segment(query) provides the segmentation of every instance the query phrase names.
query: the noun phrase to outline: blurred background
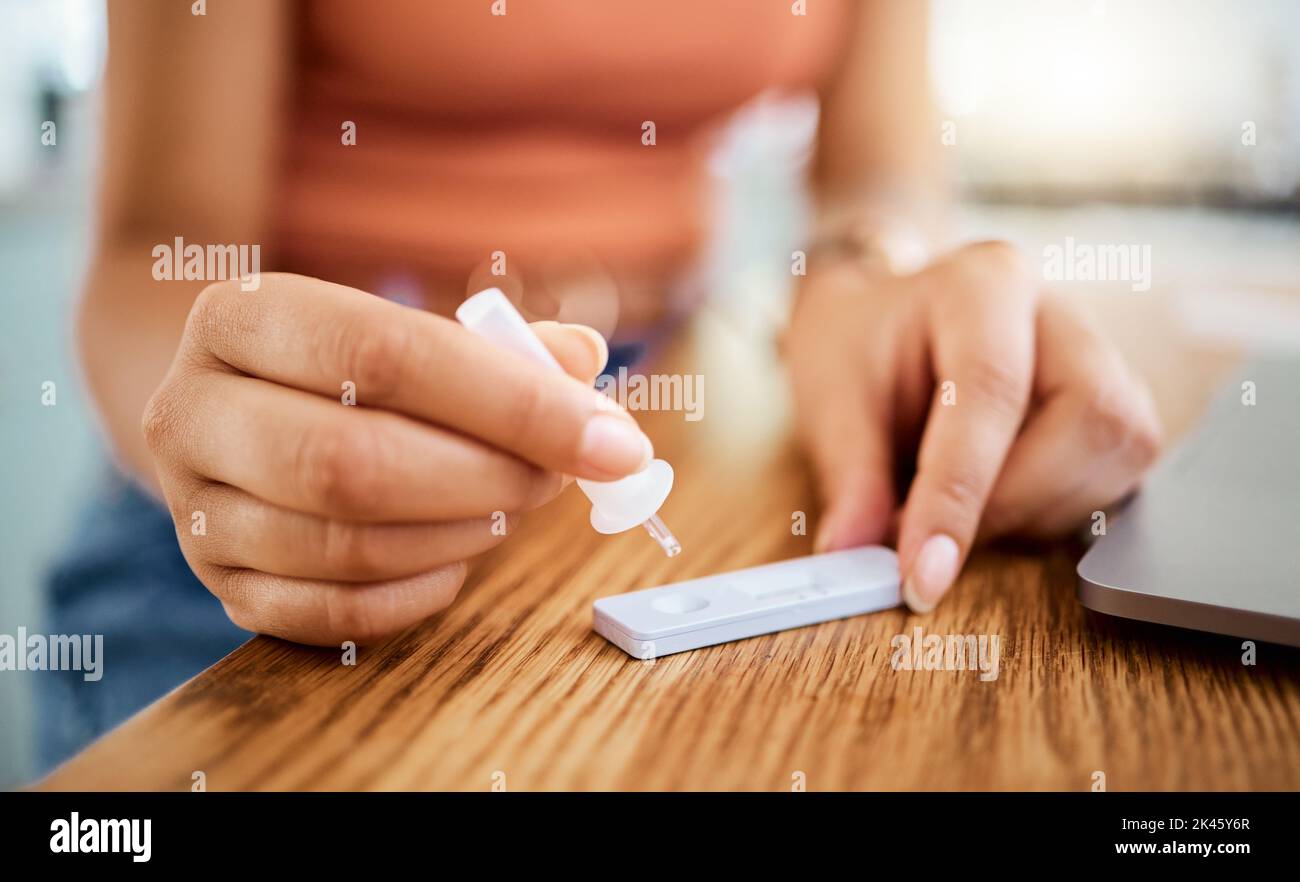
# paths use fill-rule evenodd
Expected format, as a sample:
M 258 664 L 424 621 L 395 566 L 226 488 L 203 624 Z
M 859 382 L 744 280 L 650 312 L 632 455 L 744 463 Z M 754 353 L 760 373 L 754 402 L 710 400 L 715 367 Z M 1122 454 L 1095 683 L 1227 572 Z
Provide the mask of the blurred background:
M 941 123 L 962 199 L 956 222 L 958 235 L 1012 239 L 1034 259 L 1064 240 L 1151 246 L 1153 291 L 1193 303 L 1188 324 L 1195 333 L 1233 335 L 1233 343 L 1300 349 L 1300 2 L 1284 0 L 932 0 L 932 63 Z M 98 129 L 97 92 L 106 46 L 103 0 L 0 0 L 0 460 L 4 469 L 0 541 L 0 633 L 41 629 L 41 578 L 55 550 L 68 541 L 81 501 L 104 462 L 71 349 L 70 317 L 89 243 Z M 721 222 L 710 256 L 714 308 L 741 328 L 777 313 L 790 281 L 788 254 L 798 245 L 803 215 L 799 170 L 817 121 L 815 101 L 763 98 L 739 115 L 714 160 Z M 32 773 L 31 697 L 41 675 L 0 671 L 0 787 L 13 787 Z M 1142 296 L 1114 282 L 1084 284 L 1093 300 Z M 41 404 L 45 382 L 55 383 L 56 406 Z M 1131 329 L 1136 337 L 1164 332 L 1155 324 Z

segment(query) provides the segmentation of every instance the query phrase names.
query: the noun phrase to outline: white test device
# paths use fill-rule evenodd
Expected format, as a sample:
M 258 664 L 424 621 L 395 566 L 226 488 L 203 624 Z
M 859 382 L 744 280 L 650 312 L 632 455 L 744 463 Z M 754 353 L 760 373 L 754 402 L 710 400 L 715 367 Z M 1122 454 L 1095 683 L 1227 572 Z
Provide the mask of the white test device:
M 894 607 L 901 603 L 899 568 L 895 551 L 881 546 L 869 546 L 804 557 L 608 597 L 594 602 L 594 630 L 635 658 L 645 659 Z

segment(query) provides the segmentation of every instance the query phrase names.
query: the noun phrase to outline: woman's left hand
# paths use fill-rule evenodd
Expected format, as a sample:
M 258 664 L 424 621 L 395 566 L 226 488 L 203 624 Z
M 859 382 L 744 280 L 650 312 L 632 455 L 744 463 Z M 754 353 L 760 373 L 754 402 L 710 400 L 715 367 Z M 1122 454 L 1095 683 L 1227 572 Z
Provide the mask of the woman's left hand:
M 1131 491 L 1159 452 L 1160 430 L 1150 396 L 1109 343 L 1062 301 L 1040 296 L 1039 285 L 1022 258 L 1005 243 L 980 243 L 956 250 L 913 275 L 894 276 L 845 261 L 816 270 L 805 279 L 785 342 L 800 432 L 813 464 L 825 506 L 816 544 L 819 552 L 884 541 L 896 527 L 904 599 L 914 611 L 927 612 L 946 594 L 975 542 L 1005 534 L 1043 538 L 1061 535 Z M 915 475 L 899 510 L 895 479 L 915 465 Z

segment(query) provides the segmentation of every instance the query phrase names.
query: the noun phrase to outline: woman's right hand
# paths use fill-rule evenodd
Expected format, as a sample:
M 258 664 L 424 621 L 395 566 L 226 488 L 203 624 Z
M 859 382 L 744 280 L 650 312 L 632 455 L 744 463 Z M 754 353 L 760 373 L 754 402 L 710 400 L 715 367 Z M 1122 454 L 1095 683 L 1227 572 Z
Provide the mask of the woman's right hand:
M 480 339 L 453 321 L 386 301 L 357 290 L 301 276 L 266 274 L 257 291 L 242 291 L 237 281 L 213 284 L 197 298 L 169 373 L 146 406 L 143 427 L 186 560 L 236 624 L 253 631 L 311 644 L 363 643 L 402 629 L 449 605 L 467 572 L 464 560 L 497 544 L 520 513 L 552 499 L 566 484 L 565 475 L 609 481 L 637 471 L 653 457 L 650 442 L 627 414 L 590 386 L 607 357 L 603 338 L 584 326 L 539 323 L 533 327 L 566 370 L 568 377 Z

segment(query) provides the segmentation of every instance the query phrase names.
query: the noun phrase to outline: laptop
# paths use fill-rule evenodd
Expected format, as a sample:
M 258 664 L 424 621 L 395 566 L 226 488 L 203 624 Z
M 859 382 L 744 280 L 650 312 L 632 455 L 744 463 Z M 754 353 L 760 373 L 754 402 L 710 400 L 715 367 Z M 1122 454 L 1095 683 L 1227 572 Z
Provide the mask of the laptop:
M 1252 360 L 1213 402 L 1203 423 L 1160 463 L 1128 505 L 1114 517 L 1078 564 L 1078 597 L 1085 607 L 1106 614 L 1300 647 L 1300 361 L 1261 357 Z

